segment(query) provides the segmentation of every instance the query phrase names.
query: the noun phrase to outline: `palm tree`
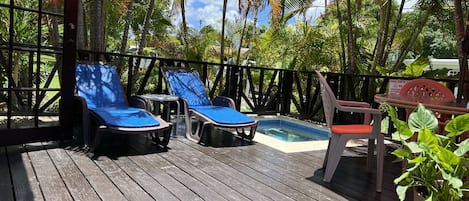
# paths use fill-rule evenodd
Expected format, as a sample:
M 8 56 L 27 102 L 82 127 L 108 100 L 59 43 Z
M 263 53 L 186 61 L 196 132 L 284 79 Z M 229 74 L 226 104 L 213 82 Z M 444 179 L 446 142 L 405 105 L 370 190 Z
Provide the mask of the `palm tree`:
M 133 5 L 134 1 L 132 0 L 130 0 L 127 7 L 127 11 L 126 15 L 125 20 L 124 30 L 121 42 L 121 46 L 119 52 L 120 54 L 124 54 L 126 52 L 128 39 L 129 37 L 129 33 L 132 15 Z M 119 59 L 117 65 L 117 70 L 120 74 L 120 72 L 123 62 L 123 57 L 119 57 Z
M 173 3 L 173 10 L 178 11 L 181 13 L 182 23 L 182 42 L 185 47 L 185 48 L 187 52 L 188 47 L 187 40 L 187 25 L 185 13 L 185 7 L 186 1 L 184 0 L 174 0 Z
M 93 0 L 92 3 L 90 15 L 91 30 L 90 32 L 91 50 L 94 51 L 101 52 L 105 51 L 105 45 L 104 36 L 105 32 L 104 25 L 104 15 L 105 17 L 104 8 L 104 0 Z
M 146 37 L 149 31 L 151 18 L 155 5 L 155 0 L 150 0 L 148 4 L 147 10 L 146 13 L 143 24 L 143 29 L 140 35 L 140 40 L 137 49 L 137 55 L 143 55 L 143 51 L 146 43 Z M 138 72 L 140 64 L 140 59 L 141 58 L 137 59 L 136 65 L 134 67 L 134 75 Z M 134 79 L 138 78 L 135 76 L 134 76 Z
M 469 85 L 463 82 L 465 80 L 469 80 L 469 76 L 467 59 L 467 55 L 469 51 L 469 26 L 466 27 L 466 31 L 464 28 L 464 24 L 462 4 L 462 0 L 455 0 L 454 2 L 456 35 L 458 51 L 458 55 L 460 68 L 460 73 L 465 79 L 459 79 L 459 86 L 464 86 L 458 88 L 457 99 L 459 101 L 461 101 L 462 97 L 469 97 Z M 469 13 L 468 18 L 469 20 Z

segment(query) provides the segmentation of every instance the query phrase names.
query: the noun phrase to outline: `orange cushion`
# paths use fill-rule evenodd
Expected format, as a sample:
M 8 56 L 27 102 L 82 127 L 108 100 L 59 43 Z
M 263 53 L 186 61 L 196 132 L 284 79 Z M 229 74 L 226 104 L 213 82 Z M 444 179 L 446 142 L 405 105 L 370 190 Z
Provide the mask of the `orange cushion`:
M 372 132 L 372 126 L 368 125 L 358 124 L 354 124 L 350 125 L 333 125 L 331 129 L 332 132 L 338 134 L 371 134 Z

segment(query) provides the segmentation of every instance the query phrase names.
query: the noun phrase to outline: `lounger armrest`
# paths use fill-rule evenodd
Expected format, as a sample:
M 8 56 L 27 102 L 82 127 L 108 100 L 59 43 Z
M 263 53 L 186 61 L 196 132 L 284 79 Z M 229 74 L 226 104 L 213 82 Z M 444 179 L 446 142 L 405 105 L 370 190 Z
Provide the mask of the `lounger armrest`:
M 144 98 L 140 96 L 131 96 L 129 99 L 129 106 L 143 109 L 148 109 L 146 110 L 151 109 L 148 107 L 148 103 L 145 98 Z
M 223 96 L 216 96 L 213 100 L 213 105 L 220 106 L 229 107 L 235 109 L 235 102 L 231 98 Z
M 350 101 L 341 100 L 337 100 L 337 103 L 342 106 L 359 107 L 371 108 L 371 105 L 370 104 L 366 102 Z

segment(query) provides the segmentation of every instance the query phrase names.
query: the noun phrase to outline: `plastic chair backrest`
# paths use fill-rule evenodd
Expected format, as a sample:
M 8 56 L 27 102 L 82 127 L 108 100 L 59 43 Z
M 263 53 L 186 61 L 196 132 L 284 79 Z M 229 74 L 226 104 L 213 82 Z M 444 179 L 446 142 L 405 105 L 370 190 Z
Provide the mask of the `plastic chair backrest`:
M 419 79 L 415 79 L 408 82 L 403 86 L 399 93 L 401 97 L 405 96 L 406 97 L 412 97 L 416 101 L 423 103 L 440 103 L 451 102 L 455 100 L 455 98 L 451 90 L 445 86 L 436 81 L 430 79 L 420 78 Z
M 178 96 L 186 100 L 189 107 L 196 106 L 202 106 L 211 105 L 211 103 L 206 92 L 205 87 L 200 78 L 197 72 L 193 71 L 185 71 L 171 70 L 167 70 L 165 73 L 168 83 L 168 88 L 170 88 L 172 95 Z
M 85 99 L 87 104 L 90 109 L 94 109 L 102 107 L 122 107 L 127 106 L 127 104 L 118 75 L 114 67 L 109 65 L 87 64 L 76 64 L 76 86 L 77 94 Z
M 331 128 L 333 124 L 334 112 L 335 114 L 336 101 L 337 101 L 335 96 L 327 81 L 318 70 L 316 72 L 319 78 L 320 83 L 322 100 L 323 104 L 324 113 L 328 127 Z

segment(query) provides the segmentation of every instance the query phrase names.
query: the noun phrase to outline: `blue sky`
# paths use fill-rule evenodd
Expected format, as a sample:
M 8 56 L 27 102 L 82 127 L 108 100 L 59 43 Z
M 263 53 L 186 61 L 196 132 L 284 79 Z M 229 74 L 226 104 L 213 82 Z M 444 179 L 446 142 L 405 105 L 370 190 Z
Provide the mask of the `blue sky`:
M 223 0 L 186 0 L 186 18 L 191 27 L 200 28 L 200 25 L 204 26 L 209 24 L 216 28 L 216 29 L 220 29 L 221 25 L 222 12 L 223 6 Z M 324 8 L 325 0 L 317 0 L 313 2 L 313 6 L 308 10 L 307 17 L 313 21 L 324 12 Z M 239 17 L 238 10 L 237 0 L 228 0 L 227 13 L 226 18 L 233 21 L 236 17 Z M 267 9 L 259 14 L 258 25 L 268 25 L 269 19 L 269 10 Z M 414 5 L 416 0 L 410 0 L 406 2 L 405 7 L 409 9 Z M 175 21 L 180 23 L 179 14 L 175 20 Z M 252 20 L 252 16 L 248 19 Z

